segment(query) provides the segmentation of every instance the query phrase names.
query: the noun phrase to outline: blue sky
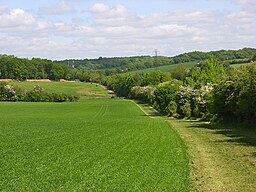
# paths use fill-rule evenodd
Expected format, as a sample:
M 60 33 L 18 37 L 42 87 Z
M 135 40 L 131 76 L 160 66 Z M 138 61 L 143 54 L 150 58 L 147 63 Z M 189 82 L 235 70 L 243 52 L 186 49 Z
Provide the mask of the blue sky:
M 0 54 L 9 54 L 27 58 L 38 57 L 52 59 L 81 58 L 96 58 L 101 56 L 106 57 L 140 55 L 151 55 L 154 49 L 158 49 L 161 55 L 170 56 L 190 51 L 206 51 L 224 49 L 237 49 L 245 47 L 256 47 L 256 0 L 154 0 L 128 0 L 130 1 L 110 0 L 101 1 L 93 0 L 39 0 L 35 1 L 23 0 L 0 0 Z

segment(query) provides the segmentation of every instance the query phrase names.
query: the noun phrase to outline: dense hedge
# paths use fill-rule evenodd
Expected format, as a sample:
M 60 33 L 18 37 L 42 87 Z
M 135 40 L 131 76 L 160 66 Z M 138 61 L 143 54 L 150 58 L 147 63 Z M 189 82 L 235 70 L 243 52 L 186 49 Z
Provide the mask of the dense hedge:
M 215 58 L 211 58 L 203 65 L 191 69 L 187 71 L 183 81 L 179 80 L 171 79 L 170 74 L 157 74 L 151 75 L 155 77 L 154 82 L 151 78 L 147 83 L 142 83 L 148 75 L 142 74 L 124 74 L 113 77 L 108 83 L 109 88 L 112 88 L 118 96 L 135 99 L 152 104 L 159 112 L 165 115 L 178 117 L 179 118 L 201 118 L 209 120 L 228 121 L 237 122 L 256 123 L 256 63 L 252 63 L 240 68 L 232 68 L 225 64 L 220 62 Z M 162 76 L 166 78 L 158 78 Z
M 256 123 L 256 63 L 255 63 L 244 67 L 239 70 L 234 72 L 230 77 L 228 81 L 223 81 L 215 86 L 212 94 L 211 103 L 210 109 L 212 113 L 217 115 L 219 119 L 226 121 L 238 121 Z
M 45 91 L 42 87 L 38 86 L 36 86 L 30 91 L 23 89 L 20 88 L 16 86 L 9 85 L 5 83 L 0 83 L 0 101 L 17 101 L 36 102 L 63 102 L 67 101 L 74 102 L 79 100 L 79 96 L 73 95 L 69 95 L 61 93 L 49 93 Z

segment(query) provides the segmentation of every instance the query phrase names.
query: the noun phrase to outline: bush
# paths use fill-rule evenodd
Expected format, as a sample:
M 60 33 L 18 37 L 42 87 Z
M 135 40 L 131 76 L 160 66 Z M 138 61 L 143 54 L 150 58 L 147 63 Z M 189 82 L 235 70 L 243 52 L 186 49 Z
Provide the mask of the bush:
M 174 103 L 175 103 L 176 99 L 176 94 L 179 89 L 180 85 L 180 83 L 176 81 L 177 82 L 169 82 L 164 84 L 160 84 L 156 89 L 154 92 L 154 107 L 161 113 L 165 115 L 169 115 L 169 116 L 174 114 L 174 108 L 176 107 Z
M 155 88 L 151 86 L 142 87 L 138 86 L 136 86 L 132 88 L 130 94 L 130 98 L 142 101 L 143 102 L 152 103 L 153 97 L 153 95 Z
M 9 85 L 5 83 L 0 83 L 0 101 L 17 101 L 36 102 L 61 102 L 68 101 L 72 102 L 77 101 L 79 100 L 79 96 L 73 95 L 68 95 L 61 93 L 47 93 L 43 88 L 39 86 L 35 86 L 32 91 L 27 91 L 16 86 Z
M 209 97 L 213 88 L 211 85 L 204 85 L 199 88 L 193 88 L 189 86 L 181 86 L 178 92 L 177 93 L 176 99 L 177 107 L 177 113 L 182 117 L 195 117 L 199 118 L 204 117 L 209 113 L 208 106 L 209 101 Z
M 234 72 L 234 74 L 230 77 L 230 81 L 223 82 L 215 86 L 211 100 L 211 112 L 217 115 L 218 119 L 222 121 L 232 121 L 247 122 L 252 123 L 256 122 L 256 63 L 246 66 L 248 67 L 241 68 Z

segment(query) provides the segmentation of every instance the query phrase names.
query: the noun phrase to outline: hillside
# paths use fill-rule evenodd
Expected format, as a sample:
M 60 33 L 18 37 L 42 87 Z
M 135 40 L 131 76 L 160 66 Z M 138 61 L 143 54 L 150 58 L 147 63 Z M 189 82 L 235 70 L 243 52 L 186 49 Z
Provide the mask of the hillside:
M 149 71 L 159 69 L 163 71 L 168 71 L 176 65 L 174 64 L 185 63 L 204 63 L 208 58 L 215 57 L 220 61 L 230 64 L 238 64 L 247 63 L 251 61 L 254 55 L 256 55 L 256 49 L 252 48 L 244 48 L 239 50 L 225 50 L 206 52 L 199 52 L 197 51 L 186 53 L 172 57 L 159 56 L 155 57 L 147 56 L 123 57 L 105 58 L 100 57 L 97 59 L 71 60 L 57 61 L 53 61 L 45 59 L 36 58 L 28 59 L 7 55 L 0 55 L 0 79 L 14 79 L 18 80 L 35 79 L 45 79 L 56 80 L 63 79 L 72 80 L 79 79 L 80 81 L 93 82 L 99 82 L 103 75 L 110 76 L 116 74 L 141 70 Z
M 256 48 L 244 48 L 237 50 L 224 50 L 205 52 L 196 51 L 185 53 L 173 57 L 157 56 L 159 57 L 151 56 L 144 56 L 124 57 L 120 57 L 106 58 L 100 57 L 97 59 L 84 59 L 80 60 L 72 59 L 60 61 L 56 61 L 59 63 L 74 67 L 75 68 L 83 68 L 89 70 L 105 70 L 106 75 L 114 73 L 119 73 L 129 71 L 134 71 L 142 69 L 152 68 L 156 67 L 188 62 L 201 62 L 206 60 L 212 57 L 217 57 L 221 61 L 226 61 L 230 64 L 245 63 L 249 62 L 254 54 L 256 54 Z

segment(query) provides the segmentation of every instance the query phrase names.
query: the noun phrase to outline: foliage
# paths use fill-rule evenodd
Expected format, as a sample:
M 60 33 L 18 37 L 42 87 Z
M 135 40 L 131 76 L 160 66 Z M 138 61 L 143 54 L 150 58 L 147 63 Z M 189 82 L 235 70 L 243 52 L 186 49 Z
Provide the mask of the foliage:
M 188 77 L 185 78 L 185 84 L 187 84 L 193 87 L 199 87 L 208 83 L 211 83 L 216 84 L 223 80 L 228 78 L 228 75 L 230 68 L 223 63 L 218 62 L 217 58 L 214 58 L 214 57 L 208 60 L 207 60 L 205 64 L 201 64 L 201 65 L 190 69 L 189 74 L 188 72 Z
M 132 87 L 132 88 L 130 92 L 130 97 L 133 99 L 148 103 L 152 103 L 153 101 L 153 96 L 155 89 L 155 87 L 149 85 L 149 86 L 142 87 L 140 86 L 136 86 Z
M 232 61 L 242 59 L 250 59 L 252 55 L 256 53 L 256 49 L 252 48 L 242 48 L 244 49 L 236 50 L 224 50 L 216 51 L 204 52 L 196 51 L 182 54 L 172 57 L 174 63 L 182 63 L 191 61 L 195 61 L 199 62 L 207 60 L 213 57 L 216 57 L 218 60 L 223 61 Z
M 0 78 L 7 79 L 25 80 L 26 79 L 43 79 L 48 78 L 52 80 L 57 80 L 63 78 L 69 79 L 70 77 L 71 70 L 68 66 L 64 65 L 61 65 L 49 60 L 43 59 L 34 58 L 30 60 L 26 59 L 23 59 L 12 56 L 11 56 L 4 55 L 0 56 Z
M 89 70 L 105 70 L 106 75 L 112 75 L 117 73 L 121 73 L 135 70 L 148 68 L 152 67 L 168 65 L 172 62 L 172 59 L 168 57 L 158 56 L 157 58 L 149 56 L 136 56 L 132 57 L 118 57 L 108 58 L 100 57 L 97 59 L 93 59 L 73 60 L 69 60 L 59 61 L 59 63 L 68 65 L 72 64 L 75 68 L 83 68 Z
M 181 63 L 179 64 L 174 68 L 170 71 L 171 74 L 174 79 L 180 80 L 184 80 L 186 75 L 187 75 L 187 70 L 188 70 L 185 64 Z
M 176 109 L 176 102 L 175 104 L 176 98 L 176 94 L 179 89 L 179 85 L 180 86 L 178 82 L 166 82 L 168 83 L 161 84 L 158 86 L 154 92 L 154 107 L 161 113 L 167 115 L 172 115 L 175 113 Z
M 76 95 L 67 95 L 63 93 L 50 93 L 46 92 L 43 88 L 38 85 L 33 88 L 34 89 L 28 91 L 19 87 L 10 85 L 5 83 L 1 83 L 0 86 L 0 101 L 17 101 L 36 102 L 59 102 L 70 101 L 72 102 L 80 100 L 78 99 L 80 98 Z
M 139 70 L 149 69 L 155 67 L 162 67 L 173 64 L 177 64 L 189 62 L 193 62 L 200 63 L 213 57 L 216 57 L 220 61 L 225 61 L 229 64 L 233 64 L 238 62 L 241 63 L 247 62 L 250 60 L 252 55 L 256 53 L 256 49 L 250 48 L 245 48 L 238 50 L 225 50 L 205 52 L 196 51 L 182 54 L 172 57 L 168 57 L 160 56 L 156 57 L 146 56 L 124 57 L 118 57 L 108 58 L 100 57 L 97 59 L 91 59 L 73 60 L 75 59 L 70 60 L 58 61 L 58 63 L 65 64 L 69 66 L 73 66 L 74 68 L 81 69 L 85 69 L 90 71 L 99 70 L 103 73 L 108 76 L 116 74 L 122 73 Z
M 209 97 L 213 88 L 211 85 L 204 85 L 199 88 L 193 88 L 189 86 L 181 86 L 178 92 L 177 93 L 176 101 L 177 105 L 177 114 L 181 117 L 192 117 L 205 118 L 209 114 L 208 107 L 209 101 Z
M 245 67 L 237 69 L 234 72 L 229 81 L 224 81 L 219 84 L 216 84 L 214 89 L 212 98 L 211 102 L 211 110 L 213 114 L 217 114 L 220 120 L 227 121 L 242 121 L 254 123 L 256 119 L 256 64 L 253 63 Z
M 252 62 L 256 62 L 256 53 L 252 56 L 251 60 Z
M 125 74 L 121 74 L 114 76 L 110 77 L 108 80 L 108 88 L 114 90 L 117 96 L 129 98 L 132 98 L 132 96 L 136 92 L 131 93 L 132 88 L 136 86 L 140 86 L 144 87 L 150 85 L 155 86 L 153 85 L 157 85 L 160 83 L 170 80 L 170 75 L 159 71 L 153 71 L 155 72 L 143 73 L 139 73 L 131 74 L 129 73 Z
M 149 82 L 154 82 L 149 78 L 144 85 L 144 82 L 150 74 L 129 74 L 129 76 L 122 75 L 123 80 L 117 79 L 117 84 L 128 85 L 127 87 L 119 86 L 121 92 L 122 91 L 127 90 L 128 92 L 121 93 L 126 97 L 150 103 L 162 114 L 170 116 L 175 116 L 181 118 L 198 118 L 209 119 L 213 117 L 221 121 L 255 122 L 256 116 L 256 74 L 255 64 L 251 64 L 245 67 L 233 69 L 223 63 L 218 62 L 217 58 L 211 58 L 201 65 L 191 69 L 182 83 L 181 81 L 173 81 L 157 84 L 156 81 L 154 86 L 148 86 Z M 127 78 L 134 81 L 129 84 Z
M 22 89 L 29 91 L 33 91 L 34 87 L 38 85 L 41 87 L 43 87 L 46 92 L 51 93 L 57 93 L 59 94 L 64 93 L 69 96 L 76 96 L 81 99 L 84 99 L 94 97 L 109 97 L 108 92 L 108 91 L 101 86 L 97 84 L 80 82 L 34 82 L 26 81 L 20 82 L 14 81 L 16 82 L 9 82 L 9 84 Z

